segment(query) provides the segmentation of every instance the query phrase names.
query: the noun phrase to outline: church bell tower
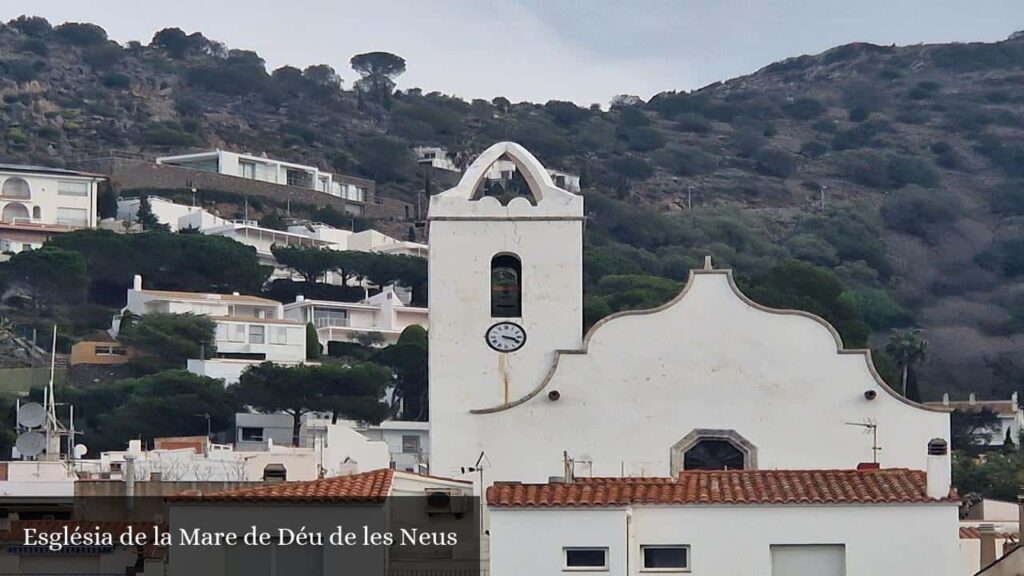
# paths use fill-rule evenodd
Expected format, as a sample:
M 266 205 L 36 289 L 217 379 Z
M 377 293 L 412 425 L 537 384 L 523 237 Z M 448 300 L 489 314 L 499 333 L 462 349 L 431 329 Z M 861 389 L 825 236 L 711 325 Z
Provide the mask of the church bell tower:
M 547 171 L 533 155 L 517 143 L 501 142 L 489 147 L 468 169 L 457 186 L 430 198 L 429 215 L 429 345 L 431 446 L 431 472 L 443 476 L 457 475 L 487 451 L 488 438 L 495 434 L 513 434 L 506 419 L 499 425 L 490 415 L 529 402 L 553 366 L 556 351 L 580 349 L 582 336 L 582 239 L 584 215 L 582 197 L 555 186 Z M 516 197 L 505 204 L 480 192 L 491 167 L 498 161 L 511 161 L 530 188 L 532 198 Z

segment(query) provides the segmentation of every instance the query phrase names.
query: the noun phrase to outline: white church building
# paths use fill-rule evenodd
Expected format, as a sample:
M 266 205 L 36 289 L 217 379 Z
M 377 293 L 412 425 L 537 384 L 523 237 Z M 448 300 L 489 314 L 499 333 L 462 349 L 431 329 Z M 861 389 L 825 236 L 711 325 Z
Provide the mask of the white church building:
M 499 143 L 482 153 L 456 187 L 430 198 L 430 388 L 432 473 L 477 481 L 488 487 L 491 575 L 585 573 L 628 574 L 649 571 L 726 575 L 821 576 L 897 574 L 959 575 L 957 501 L 950 491 L 949 409 L 915 404 L 896 393 L 875 373 L 868 350 L 845 350 L 837 331 L 822 319 L 804 312 L 768 309 L 741 294 L 730 272 L 710 265 L 693 272 L 679 296 L 657 309 L 616 313 L 582 333 L 584 198 L 556 187 L 547 171 L 529 152 L 514 143 Z M 534 198 L 516 197 L 506 204 L 478 194 L 490 166 L 501 159 L 513 162 L 529 185 Z

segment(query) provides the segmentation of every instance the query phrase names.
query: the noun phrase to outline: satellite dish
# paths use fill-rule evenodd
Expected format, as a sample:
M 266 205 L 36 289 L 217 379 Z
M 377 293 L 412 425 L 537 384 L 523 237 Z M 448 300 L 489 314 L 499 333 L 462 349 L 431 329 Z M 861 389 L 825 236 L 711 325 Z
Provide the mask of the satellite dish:
M 17 423 L 21 426 L 27 428 L 37 428 L 44 424 L 46 417 L 46 413 L 45 409 L 41 404 L 35 403 L 28 403 L 21 406 L 17 414 Z
M 44 451 L 46 443 L 46 439 L 44 435 L 38 432 L 33 431 L 29 431 L 18 436 L 15 446 L 18 451 L 22 456 L 29 457 L 33 457 L 38 455 Z
M 79 459 L 86 455 L 88 451 L 86 445 L 82 444 L 77 444 L 74 446 L 73 453 L 75 458 Z

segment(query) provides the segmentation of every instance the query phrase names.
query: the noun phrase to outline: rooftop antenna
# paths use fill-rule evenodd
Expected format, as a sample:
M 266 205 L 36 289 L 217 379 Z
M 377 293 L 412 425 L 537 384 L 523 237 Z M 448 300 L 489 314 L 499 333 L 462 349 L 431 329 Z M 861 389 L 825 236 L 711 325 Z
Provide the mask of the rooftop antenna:
M 462 474 L 477 472 L 479 475 L 479 486 L 482 493 L 484 490 L 484 469 L 490 467 L 491 463 L 485 452 L 482 450 L 473 466 L 465 467 L 460 468 Z M 480 507 L 478 511 L 482 520 L 485 511 L 484 504 L 484 498 L 479 498 L 479 505 Z M 483 530 L 484 523 L 480 522 L 480 529 Z
M 872 434 L 872 463 L 877 464 L 878 462 L 878 453 L 883 450 L 878 444 L 877 429 L 878 427 L 876 423 L 869 419 L 862 423 L 852 422 L 846 422 L 845 424 L 849 426 L 855 426 L 864 428 L 865 433 L 869 433 Z

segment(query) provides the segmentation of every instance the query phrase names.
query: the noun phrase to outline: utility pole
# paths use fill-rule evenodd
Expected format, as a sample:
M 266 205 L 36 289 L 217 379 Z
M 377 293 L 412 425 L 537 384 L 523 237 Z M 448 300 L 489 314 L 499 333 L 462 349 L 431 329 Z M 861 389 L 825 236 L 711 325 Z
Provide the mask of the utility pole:
M 693 186 L 688 186 L 687 205 L 688 210 L 692 210 L 692 198 Z
M 820 185 L 820 207 L 823 214 L 826 208 L 826 195 L 827 185 Z

